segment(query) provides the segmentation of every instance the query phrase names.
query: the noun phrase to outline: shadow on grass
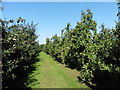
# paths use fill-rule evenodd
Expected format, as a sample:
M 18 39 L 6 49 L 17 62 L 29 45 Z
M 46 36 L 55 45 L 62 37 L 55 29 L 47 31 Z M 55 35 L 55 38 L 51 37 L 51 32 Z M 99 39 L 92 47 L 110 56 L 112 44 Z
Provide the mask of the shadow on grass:
M 97 71 L 95 72 L 93 80 L 92 79 L 91 83 L 85 82 L 84 83 L 93 90 L 103 90 L 103 89 L 107 90 L 111 89 L 109 90 L 120 90 L 120 73 L 111 73 L 107 71 L 103 70 L 99 71 Z M 80 82 L 80 77 L 77 77 L 79 80 Z
M 28 87 L 27 88 L 27 84 L 34 82 L 38 81 L 35 79 L 30 79 L 28 76 L 33 73 L 34 70 L 35 72 L 36 68 L 33 64 L 39 61 L 39 59 L 37 58 L 35 58 L 35 62 L 32 62 L 30 66 L 29 64 L 29 68 L 25 70 L 24 70 L 20 68 L 18 68 L 14 71 L 17 76 L 14 80 L 12 78 L 8 78 L 3 81 L 2 84 L 2 89 L 9 88 L 21 88 L 29 90 L 32 88 Z M 29 83 L 28 82 L 29 79 Z
M 68 65 L 65 65 L 66 68 L 69 68 L 73 70 L 74 69 L 78 70 L 79 71 L 80 71 L 80 67 L 76 67 Z

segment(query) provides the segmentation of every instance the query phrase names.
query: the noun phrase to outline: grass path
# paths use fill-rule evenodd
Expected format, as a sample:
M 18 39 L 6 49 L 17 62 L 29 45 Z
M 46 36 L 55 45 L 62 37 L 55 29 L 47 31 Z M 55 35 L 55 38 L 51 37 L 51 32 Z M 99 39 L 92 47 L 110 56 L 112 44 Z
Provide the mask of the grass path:
M 47 53 L 41 52 L 38 58 L 40 59 L 40 62 L 37 62 L 35 65 L 37 69 L 30 74 L 29 78 L 30 78 L 28 87 L 33 88 L 87 88 L 87 86 L 83 85 L 78 82 L 77 81 L 76 77 L 77 77 L 78 74 L 79 76 L 79 72 L 76 70 L 72 70 L 68 68 L 67 68 L 63 65 L 53 60 L 53 58 L 46 54 Z

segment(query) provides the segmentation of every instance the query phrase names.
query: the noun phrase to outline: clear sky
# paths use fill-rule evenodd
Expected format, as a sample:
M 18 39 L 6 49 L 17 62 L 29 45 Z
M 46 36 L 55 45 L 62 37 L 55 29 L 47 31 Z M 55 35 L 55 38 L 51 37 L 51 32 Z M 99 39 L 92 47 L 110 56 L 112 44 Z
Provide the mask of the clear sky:
M 66 26 L 66 24 L 70 22 L 73 28 L 76 24 L 76 22 L 79 22 L 81 18 L 81 12 L 82 10 L 91 9 L 93 13 L 94 17 L 92 18 L 98 23 L 98 27 L 102 24 L 104 23 L 105 27 L 110 28 L 116 27 L 115 26 L 115 19 L 117 22 L 117 17 L 116 15 L 118 11 L 117 12 L 117 7 L 116 2 L 18 2 L 4 2 L 3 4 L 4 10 L 2 16 L 3 20 L 5 17 L 7 20 L 12 19 L 16 19 L 17 17 L 21 17 L 27 20 L 27 22 L 31 22 L 32 21 L 35 23 L 40 23 L 37 25 L 37 29 L 36 34 L 39 35 L 40 35 L 38 39 L 40 44 L 45 43 L 46 37 L 51 37 L 55 34 L 56 34 L 60 35 L 62 28 L 63 30 Z
M 1 1 L 8 2 L 115 2 L 117 0 L 3 0 Z

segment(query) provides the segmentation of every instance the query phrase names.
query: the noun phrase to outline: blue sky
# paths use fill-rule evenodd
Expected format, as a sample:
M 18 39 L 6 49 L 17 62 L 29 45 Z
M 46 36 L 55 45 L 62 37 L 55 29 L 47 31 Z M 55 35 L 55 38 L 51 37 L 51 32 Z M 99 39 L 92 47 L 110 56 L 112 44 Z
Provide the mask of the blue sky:
M 117 17 L 116 15 L 118 11 L 117 12 L 117 7 L 116 2 L 18 2 L 4 2 L 3 5 L 4 8 L 5 6 L 4 12 L 3 10 L 2 18 L 6 18 L 7 20 L 12 19 L 17 19 L 15 18 L 20 17 L 24 18 L 29 22 L 33 21 L 35 23 L 40 23 L 37 25 L 37 29 L 36 34 L 39 35 L 40 35 L 38 39 L 40 44 L 45 43 L 46 36 L 47 37 L 51 37 L 55 34 L 56 34 L 60 35 L 62 28 L 63 30 L 66 26 L 66 24 L 70 22 L 72 26 L 73 29 L 76 24 L 76 22 L 79 22 L 81 18 L 81 12 L 82 10 L 91 9 L 94 15 L 93 18 L 98 23 L 98 27 L 102 24 L 104 23 L 105 27 L 110 28 L 116 27 L 115 26 L 115 19 L 117 22 Z
M 115 2 L 117 0 L 3 0 L 1 1 L 8 2 Z

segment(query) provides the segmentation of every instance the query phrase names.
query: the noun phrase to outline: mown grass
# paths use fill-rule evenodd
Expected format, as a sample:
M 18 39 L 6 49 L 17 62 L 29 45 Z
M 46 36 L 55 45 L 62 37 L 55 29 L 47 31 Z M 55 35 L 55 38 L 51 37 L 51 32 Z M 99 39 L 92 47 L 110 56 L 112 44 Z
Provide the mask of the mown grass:
M 89 88 L 86 85 L 82 84 L 81 85 L 78 81 L 77 83 L 77 75 L 80 73 L 76 70 L 73 70 L 69 68 L 65 67 L 65 65 L 63 65 L 53 60 L 53 58 L 46 54 L 47 53 L 41 52 L 38 57 L 40 61 L 35 64 L 34 64 L 36 68 L 36 70 L 32 72 L 29 76 L 28 84 L 27 86 L 31 88 Z

